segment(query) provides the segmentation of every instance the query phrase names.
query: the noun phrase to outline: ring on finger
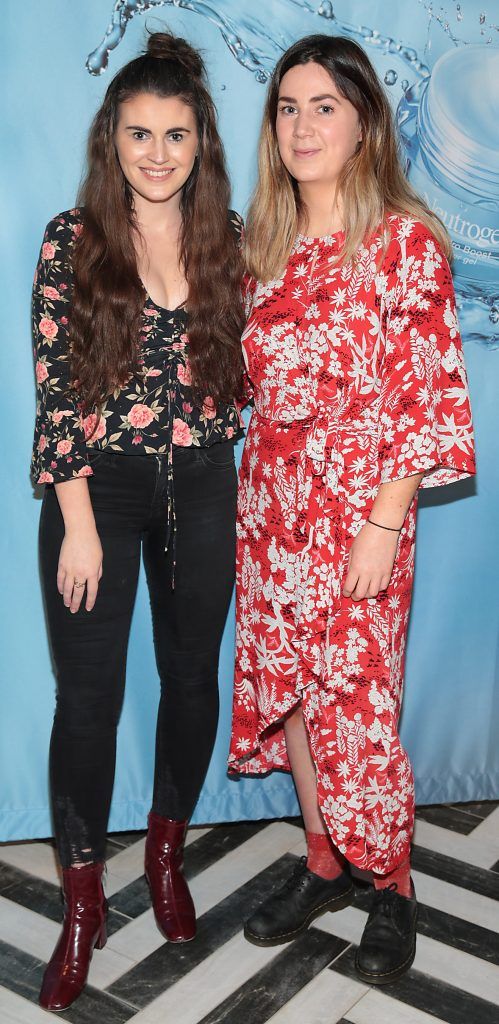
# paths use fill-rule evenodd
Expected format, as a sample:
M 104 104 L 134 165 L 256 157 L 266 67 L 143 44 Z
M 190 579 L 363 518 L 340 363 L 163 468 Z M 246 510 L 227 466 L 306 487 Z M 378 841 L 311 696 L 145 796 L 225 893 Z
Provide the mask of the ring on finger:
M 81 588 L 85 586 L 86 581 L 79 582 L 78 580 L 74 579 L 74 587 L 77 588 Z

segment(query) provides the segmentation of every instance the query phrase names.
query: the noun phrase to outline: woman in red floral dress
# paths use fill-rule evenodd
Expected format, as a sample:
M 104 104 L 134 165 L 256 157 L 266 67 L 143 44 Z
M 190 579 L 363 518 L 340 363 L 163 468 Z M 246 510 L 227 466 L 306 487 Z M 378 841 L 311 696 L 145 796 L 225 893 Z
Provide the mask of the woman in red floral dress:
M 274 768 L 292 769 L 305 822 L 308 857 L 244 926 L 248 940 L 268 946 L 296 937 L 323 909 L 336 910 L 351 902 L 353 891 L 347 863 L 372 871 L 377 892 L 357 956 L 357 968 L 363 980 L 380 984 L 394 979 L 410 966 L 415 955 L 416 903 L 409 862 L 414 816 L 413 775 L 398 734 L 406 637 L 413 577 L 416 509 L 418 487 L 446 484 L 475 472 L 471 416 L 449 264 L 450 244 L 442 226 L 410 189 L 399 166 L 389 106 L 380 83 L 362 48 L 345 39 L 316 35 L 293 44 L 278 64 L 270 84 L 260 144 L 260 177 L 247 222 L 247 324 L 242 341 L 255 404 L 241 466 L 238 515 L 237 658 L 230 768 L 238 773 L 264 773 Z

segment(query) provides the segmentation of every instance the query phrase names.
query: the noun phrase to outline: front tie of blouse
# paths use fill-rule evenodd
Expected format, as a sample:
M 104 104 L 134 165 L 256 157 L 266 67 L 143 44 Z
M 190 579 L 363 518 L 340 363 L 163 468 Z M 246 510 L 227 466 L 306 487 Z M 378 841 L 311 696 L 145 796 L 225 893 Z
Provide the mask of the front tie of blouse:
M 61 214 L 51 221 L 46 230 L 36 271 L 33 292 L 33 329 L 37 394 L 36 424 L 32 460 L 32 478 L 35 483 L 56 483 L 93 474 L 88 457 L 90 450 L 103 449 L 126 455 L 169 454 L 172 445 L 186 447 L 208 447 L 216 443 L 239 438 L 244 431 L 236 404 L 215 404 L 208 395 L 200 409 L 193 401 L 188 354 L 188 315 L 184 307 L 171 311 L 158 306 L 147 296 L 142 313 L 140 334 L 142 375 L 130 377 L 126 385 L 108 397 L 99 418 L 93 413 L 82 417 L 77 394 L 71 389 L 69 355 L 69 323 L 72 288 L 72 249 L 82 230 L 82 214 L 76 209 Z M 230 224 L 239 236 L 243 222 L 236 213 L 229 211 Z

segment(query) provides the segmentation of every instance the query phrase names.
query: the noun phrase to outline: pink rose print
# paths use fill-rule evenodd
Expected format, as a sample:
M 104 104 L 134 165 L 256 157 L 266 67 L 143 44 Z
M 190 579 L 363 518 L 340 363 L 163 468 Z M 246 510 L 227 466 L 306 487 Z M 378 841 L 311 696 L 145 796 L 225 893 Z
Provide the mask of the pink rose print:
M 80 223 L 73 225 L 73 236 L 77 238 L 81 235 L 83 229 L 83 225 Z
M 177 369 L 177 375 L 179 380 L 181 384 L 188 386 L 192 384 L 192 378 L 190 368 L 188 364 L 184 365 L 180 364 Z
M 68 323 L 68 318 L 64 316 L 63 315 L 60 319 L 60 321 L 61 325 L 66 326 Z
M 78 471 L 77 476 L 80 477 L 88 477 L 93 475 L 93 471 L 89 465 L 85 465 Z
M 42 335 L 47 338 L 51 339 L 55 338 L 58 332 L 58 326 L 54 321 L 47 317 L 43 317 L 40 321 L 39 325 L 39 329 Z
M 211 397 L 207 396 L 203 403 L 202 410 L 204 417 L 208 419 L 212 419 L 216 417 L 216 407 Z
M 37 482 L 40 484 L 47 483 L 53 483 L 53 475 L 50 473 L 45 471 L 41 473 L 39 477 Z
M 234 428 L 230 427 L 227 427 L 226 430 L 226 436 L 229 440 L 230 439 L 234 436 Z
M 72 441 L 67 439 L 63 439 L 58 442 L 56 448 L 57 452 L 62 455 L 68 455 L 72 448 Z
M 82 426 L 86 440 L 91 439 L 92 442 L 99 440 L 106 434 L 106 420 L 101 416 L 98 423 L 96 414 L 90 414 L 82 420 Z
M 36 374 L 36 379 L 38 383 L 42 383 L 44 381 L 48 378 L 48 371 L 46 365 L 42 362 L 39 359 L 36 364 L 36 368 L 35 372 Z
M 46 260 L 52 260 L 55 254 L 55 247 L 49 242 L 45 242 L 42 247 L 42 258 Z
M 188 414 L 192 413 L 193 409 L 193 407 L 192 403 L 187 402 L 183 402 L 182 404 L 182 408 L 184 412 L 184 413 Z
M 138 434 L 133 437 L 132 442 L 133 445 L 141 444 L 143 440 L 143 439 L 142 435 Z
M 65 416 L 69 416 L 73 415 L 72 409 L 66 409 L 58 411 L 60 410 L 55 411 L 52 415 L 52 420 L 54 424 L 59 425 L 62 420 Z
M 152 377 L 160 376 L 161 374 L 161 370 L 152 368 L 147 371 L 146 376 L 147 378 Z
M 147 316 L 151 317 L 156 316 L 156 311 L 155 309 L 150 307 L 146 307 L 143 311 L 144 315 Z
M 136 404 L 131 409 L 128 415 L 128 420 L 132 427 L 140 429 L 149 425 L 154 419 L 154 414 L 149 407 L 142 404 Z
M 52 300 L 56 300 L 60 298 L 59 292 L 54 288 L 50 286 L 44 286 L 43 293 L 45 298 Z
M 44 451 L 47 445 L 47 440 L 46 435 L 42 434 L 38 442 L 38 450 L 41 454 Z
M 173 429 L 172 440 L 174 445 L 187 447 L 192 445 L 192 436 L 188 425 L 182 420 L 178 418 L 174 418 L 173 423 Z

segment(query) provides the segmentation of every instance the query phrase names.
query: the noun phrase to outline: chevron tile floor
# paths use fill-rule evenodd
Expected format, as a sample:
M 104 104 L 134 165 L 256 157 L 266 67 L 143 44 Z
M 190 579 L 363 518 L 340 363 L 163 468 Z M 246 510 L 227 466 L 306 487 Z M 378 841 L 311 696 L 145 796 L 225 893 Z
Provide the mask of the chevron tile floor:
M 453 806 L 423 807 L 418 811 L 413 862 L 413 875 L 420 905 L 418 949 L 414 967 L 400 980 L 382 989 L 372 989 L 355 979 L 354 957 L 370 902 L 371 889 L 359 880 L 354 906 L 335 914 L 325 914 L 301 937 L 287 946 L 262 949 L 244 942 L 241 923 L 273 885 L 281 881 L 305 848 L 298 820 L 254 822 L 190 829 L 185 862 L 199 917 L 198 938 L 182 946 L 165 943 L 155 927 L 143 873 L 144 834 L 136 832 L 109 836 L 106 887 L 110 905 L 107 948 L 94 954 L 88 987 L 80 999 L 57 1019 L 76 1024 L 286 1024 L 499 1024 L 499 803 L 486 802 Z M 43 1024 L 49 1017 L 36 1003 L 44 966 L 59 933 L 61 901 L 52 847 L 48 842 L 0 844 L 0 1024 Z

